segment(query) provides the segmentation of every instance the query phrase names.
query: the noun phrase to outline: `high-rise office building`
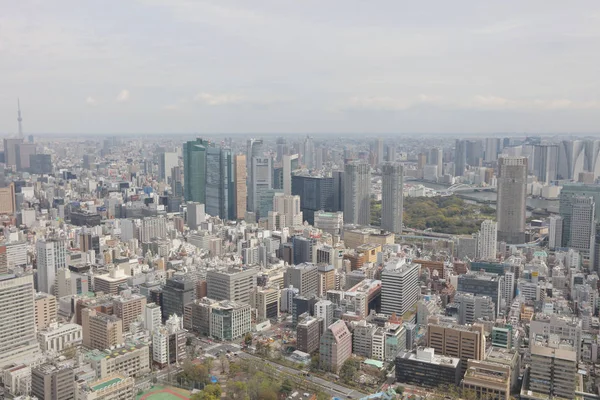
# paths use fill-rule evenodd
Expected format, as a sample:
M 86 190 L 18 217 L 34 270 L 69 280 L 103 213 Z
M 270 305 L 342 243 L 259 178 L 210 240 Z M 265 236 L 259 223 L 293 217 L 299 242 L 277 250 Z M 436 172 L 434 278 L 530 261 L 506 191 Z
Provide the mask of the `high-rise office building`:
M 30 157 L 37 154 L 36 145 L 32 143 L 19 143 L 16 148 L 16 165 L 18 171 L 29 171 L 30 167 Z
M 583 255 L 584 259 L 594 261 L 594 247 L 596 231 L 595 214 L 595 205 L 593 197 L 576 196 L 571 200 L 572 207 L 571 220 L 569 229 L 570 235 L 570 239 L 568 246 L 577 250 Z
M 208 141 L 199 138 L 194 141 L 189 141 L 183 144 L 184 179 L 184 196 L 186 201 L 192 201 L 205 204 L 206 198 L 206 161 L 207 149 L 209 145 Z
M 406 263 L 405 260 L 393 260 L 386 263 L 381 273 L 381 312 L 390 315 L 393 313 L 400 317 L 413 308 L 418 300 L 420 291 L 419 290 L 418 280 L 420 265 L 413 263 Z
M 315 167 L 316 155 L 315 150 L 315 146 L 313 138 L 309 136 L 307 136 L 304 141 L 303 146 L 304 151 L 303 152 L 303 164 L 309 169 L 314 169 Z
M 500 150 L 501 145 L 500 144 L 500 139 L 496 138 L 486 138 L 485 140 L 484 159 L 486 163 L 491 163 L 497 160 L 498 154 Z
M 300 197 L 300 206 L 303 213 L 303 219 L 313 226 L 314 222 L 314 214 L 320 210 L 327 211 L 339 211 L 335 209 L 334 200 L 334 179 L 330 177 L 307 175 L 294 175 L 291 179 L 291 193 Z
M 114 299 L 113 300 L 113 309 L 114 315 L 121 319 L 123 332 L 129 332 L 131 323 L 135 321 L 144 314 L 146 303 L 146 297 L 139 294 L 126 293 Z
M 20 277 L 12 275 L 0 275 L 0 339 L 0 369 L 14 362 L 24 363 L 32 360 L 40 351 L 35 332 L 35 312 L 34 297 L 35 293 L 32 275 Z
M 557 248 L 562 246 L 563 226 L 563 217 L 556 215 L 551 215 L 549 218 L 549 222 L 548 245 L 550 250 L 553 250 Z
M 85 347 L 92 349 L 104 350 L 124 343 L 122 320 L 113 315 L 108 315 L 91 308 L 84 308 L 81 312 L 83 335 L 83 343 Z
M 479 295 L 489 296 L 496 306 L 496 312 L 499 313 L 501 309 L 504 280 L 503 277 L 495 273 L 490 273 L 478 271 L 473 271 L 459 275 L 457 291 Z
M 600 185 L 588 184 L 571 183 L 563 185 L 560 195 L 559 214 L 563 219 L 562 242 L 562 247 L 568 247 L 570 242 L 570 235 L 571 217 L 573 209 L 572 205 L 574 197 L 592 197 L 595 204 L 600 204 Z M 595 217 L 596 223 L 600 223 L 600 213 L 596 213 Z
M 195 287 L 194 282 L 181 275 L 177 275 L 167 280 L 162 292 L 162 316 L 164 321 L 165 321 L 174 314 L 178 315 L 181 318 L 184 314 L 184 306 L 189 303 L 193 302 L 195 295 Z
M 150 241 L 155 238 L 163 239 L 167 237 L 167 231 L 166 218 L 160 217 L 147 217 L 142 219 L 140 231 L 140 239 L 142 243 L 146 243 Z
M 197 230 L 201 223 L 206 220 L 205 205 L 200 203 L 194 202 L 188 202 L 187 205 L 186 223 L 191 230 Z
M 371 184 L 371 176 L 370 167 L 367 163 L 357 162 L 351 162 L 345 165 L 344 182 L 344 194 L 343 199 L 344 222 L 349 224 L 364 225 L 370 225 L 370 217 L 371 206 L 370 202 Z
M 461 360 L 460 364 L 462 373 L 466 370 L 468 360 L 483 360 L 485 357 L 485 335 L 484 326 L 477 324 L 466 326 L 442 323 L 429 323 L 427 331 L 427 343 L 430 348 L 434 348 L 436 353 L 445 356 L 455 357 Z
M 319 274 L 317 265 L 306 263 L 288 267 L 284 274 L 284 287 L 292 286 L 299 290 L 299 294 L 302 296 L 317 295 L 319 290 Z
M 247 140 L 247 152 L 246 156 L 247 170 L 247 211 L 256 212 L 258 206 L 257 202 L 259 197 L 255 192 L 256 188 L 254 187 L 255 175 L 259 172 L 256 168 L 261 167 L 261 174 L 264 175 L 264 167 L 261 162 L 254 165 L 253 161 L 255 158 L 261 160 L 265 158 L 264 154 L 263 139 L 252 139 Z M 271 177 L 269 173 L 268 179 L 271 181 Z M 262 180 L 264 181 L 265 177 L 263 175 Z M 272 182 L 269 183 L 271 186 Z
M 281 222 L 279 227 L 295 227 L 303 225 L 303 214 L 300 207 L 301 199 L 300 201 L 300 196 L 288 195 L 281 193 L 276 193 L 273 198 L 273 211 L 278 214 Z
M 439 177 L 443 176 L 443 150 L 440 148 L 434 148 L 429 150 L 429 157 L 428 164 L 431 165 L 435 165 L 437 168 L 437 176 Z
M 531 349 L 531 358 L 528 389 L 532 392 L 538 393 L 547 397 L 565 399 L 574 399 L 577 382 L 577 359 L 576 352 L 568 349 L 558 348 L 553 348 L 537 345 L 533 345 Z
M 294 194 L 292 191 L 292 174 L 298 167 L 298 154 L 293 154 L 291 155 L 284 155 L 282 161 L 283 184 L 282 187 L 285 194 Z
M 66 239 L 62 238 L 50 238 L 46 239 L 39 239 L 36 243 L 37 267 L 37 284 L 38 291 L 53 294 L 54 292 L 56 273 L 59 268 L 65 268 L 67 264 Z
M 534 145 L 533 166 L 533 171 L 539 182 L 546 184 L 549 184 L 557 179 L 558 167 L 558 145 L 542 144 Z
M 13 215 L 16 211 L 15 188 L 14 183 L 11 182 L 10 184 L 4 187 L 0 188 L 0 214 Z
M 170 170 L 171 176 L 171 186 L 174 198 L 180 198 L 184 196 L 184 191 L 183 187 L 184 183 L 182 174 L 183 168 L 179 166 L 175 166 Z
M 208 146 L 206 156 L 206 213 L 212 216 L 217 216 L 223 219 L 235 219 L 235 188 L 234 167 L 231 150 L 213 146 Z
M 240 154 L 234 155 L 234 181 L 235 189 L 234 194 L 235 214 L 235 218 L 239 220 L 244 220 L 247 207 L 247 197 L 248 193 L 247 186 L 247 164 L 246 155 Z
M 467 161 L 466 154 L 467 150 L 466 141 L 457 139 L 455 143 L 454 160 L 454 176 L 463 176 L 465 172 L 466 168 Z
M 259 218 L 263 218 L 267 216 L 263 211 L 264 216 L 261 213 L 260 200 L 266 195 L 273 190 L 272 185 L 272 159 L 267 156 L 261 156 L 259 157 L 253 157 L 251 161 L 251 168 L 252 172 L 249 190 L 248 200 L 248 207 L 252 209 L 248 210 L 254 212 Z
M 505 156 L 498 159 L 497 213 L 498 231 L 498 240 L 511 244 L 521 244 L 525 242 L 526 202 L 527 194 L 527 157 L 517 157 Z
M 31 395 L 41 400 L 71 400 L 75 399 L 75 394 L 74 373 L 71 367 L 59 367 L 49 364 L 45 364 L 33 368 L 31 372 Z
M 402 233 L 403 225 L 403 168 L 401 164 L 387 163 L 382 166 L 382 204 L 381 225 L 382 229 L 399 234 Z
M 250 304 L 252 295 L 256 286 L 257 272 L 254 268 L 246 269 L 241 269 L 233 268 L 226 270 L 211 270 L 207 272 L 206 281 L 207 279 L 207 294 L 209 298 L 216 300 L 228 300 L 245 304 Z
M 319 350 L 320 358 L 320 366 L 323 370 L 335 373 L 338 372 L 346 360 L 352 356 L 352 335 L 348 328 L 343 320 L 339 320 L 329 326 L 321 337 Z
M 478 257 L 483 260 L 496 260 L 497 242 L 497 223 L 490 220 L 486 220 L 481 223 L 481 225 L 478 237 Z
M 30 160 L 30 166 L 29 171 L 33 174 L 43 175 L 44 174 L 52 174 L 53 170 L 52 158 L 50 154 L 33 154 L 29 156 Z
M 11 167 L 17 167 L 17 157 L 18 145 L 23 143 L 23 138 L 4 138 L 4 152 L 5 162 L 6 166 Z
M 381 164 L 385 161 L 384 158 L 384 143 L 382 138 L 377 138 L 376 141 L 376 148 L 375 146 L 376 154 L 376 160 L 377 164 Z
M 173 168 L 178 166 L 178 154 L 174 152 L 162 152 L 159 156 L 159 180 L 166 182 Z M 170 184 L 173 185 L 173 183 Z

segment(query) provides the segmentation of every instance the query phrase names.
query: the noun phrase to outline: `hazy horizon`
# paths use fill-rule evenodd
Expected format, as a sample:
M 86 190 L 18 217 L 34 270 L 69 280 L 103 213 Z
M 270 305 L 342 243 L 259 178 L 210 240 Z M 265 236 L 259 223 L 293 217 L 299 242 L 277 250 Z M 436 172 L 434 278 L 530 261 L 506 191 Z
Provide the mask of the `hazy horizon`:
M 557 1 L 454 2 L 434 1 L 425 3 L 384 1 L 375 4 L 351 0 L 284 2 L 275 0 L 239 1 L 140 0 L 131 2 L 103 3 L 73 1 L 41 2 L 26 0 L 4 5 L 0 20 L 0 133 L 5 137 L 17 132 L 16 103 L 20 97 L 25 135 L 132 135 L 155 134 L 194 135 L 378 135 L 383 137 L 412 135 L 580 135 L 600 135 L 600 85 L 596 71 L 600 56 L 597 50 L 600 37 L 600 3 L 587 0 L 570 4 Z

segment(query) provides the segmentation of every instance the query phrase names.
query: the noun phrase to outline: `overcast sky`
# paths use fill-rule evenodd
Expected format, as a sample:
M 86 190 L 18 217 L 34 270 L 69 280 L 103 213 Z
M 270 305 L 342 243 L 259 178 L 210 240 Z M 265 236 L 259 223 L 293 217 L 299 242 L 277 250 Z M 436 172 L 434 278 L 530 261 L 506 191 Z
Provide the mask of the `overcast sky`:
M 389 133 L 429 132 L 456 133 L 528 132 L 533 133 L 575 132 L 580 133 L 600 132 L 600 2 L 596 0 L 411 1 L 319 0 L 138 0 L 89 1 L 83 0 L 0 0 L 0 133 L 16 132 L 16 98 L 21 97 L 25 133 L 83 133 L 344 132 Z

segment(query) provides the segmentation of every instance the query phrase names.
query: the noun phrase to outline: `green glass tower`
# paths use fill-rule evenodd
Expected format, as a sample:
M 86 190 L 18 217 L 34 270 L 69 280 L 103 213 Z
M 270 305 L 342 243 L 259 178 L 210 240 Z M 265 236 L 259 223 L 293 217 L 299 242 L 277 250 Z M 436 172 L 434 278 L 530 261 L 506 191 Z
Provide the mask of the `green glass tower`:
M 209 145 L 208 141 L 199 138 L 194 141 L 189 141 L 183 144 L 184 174 L 184 197 L 186 201 L 193 201 L 205 204 L 206 200 L 206 173 L 207 149 Z

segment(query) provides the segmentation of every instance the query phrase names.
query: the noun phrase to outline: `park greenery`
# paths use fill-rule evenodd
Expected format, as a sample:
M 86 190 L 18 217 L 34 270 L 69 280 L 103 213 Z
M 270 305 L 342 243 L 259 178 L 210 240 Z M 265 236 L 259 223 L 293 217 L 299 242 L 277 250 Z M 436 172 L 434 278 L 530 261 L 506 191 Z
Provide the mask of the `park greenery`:
M 420 230 L 430 229 L 434 232 L 450 234 L 471 234 L 479 230 L 481 222 L 486 219 L 495 219 L 495 210 L 487 205 L 483 204 L 472 204 L 455 195 L 451 196 L 423 197 L 404 197 L 404 209 L 403 222 L 405 227 Z M 379 226 L 381 222 L 381 201 L 373 201 L 371 209 L 371 225 Z

